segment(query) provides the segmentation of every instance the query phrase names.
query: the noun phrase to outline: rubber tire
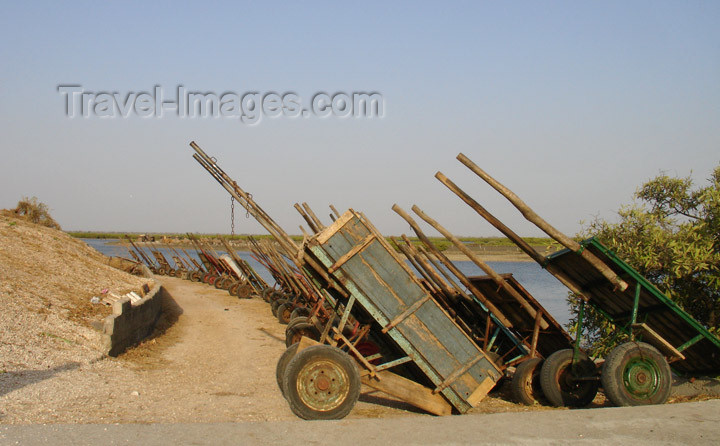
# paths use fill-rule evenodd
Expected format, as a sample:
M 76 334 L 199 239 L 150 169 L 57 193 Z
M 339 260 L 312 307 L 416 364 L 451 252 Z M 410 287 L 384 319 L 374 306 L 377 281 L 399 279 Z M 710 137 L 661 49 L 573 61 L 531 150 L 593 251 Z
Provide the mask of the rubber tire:
M 220 277 L 218 277 L 214 284 L 213 284 L 216 289 L 223 289 L 223 285 L 225 282 L 227 278 L 222 276 Z
M 277 311 L 280 305 L 281 305 L 287 302 L 286 301 L 285 299 L 280 299 L 273 301 L 271 305 L 271 309 L 273 316 L 277 317 Z
M 241 285 L 242 284 L 238 281 L 234 281 L 227 290 L 230 295 L 235 296 L 237 297 L 237 293 L 239 288 Z
M 278 321 L 283 325 L 288 325 L 292 311 L 293 304 L 289 302 L 285 302 L 277 307 L 276 314 Z
M 269 288 L 266 288 L 262 291 L 261 296 L 264 301 L 268 303 L 271 301 L 270 296 L 274 291 L 274 290 L 275 289 L 267 287 Z
M 300 322 L 288 327 L 285 334 L 286 338 L 285 342 L 287 348 L 299 342 L 301 337 L 306 337 L 319 342 L 320 334 L 317 329 L 313 324 L 306 322 Z
M 557 351 L 549 356 L 542 365 L 540 379 L 543 394 L 551 404 L 557 407 L 585 407 L 593 401 L 599 388 L 599 381 L 595 380 L 589 381 L 580 381 L 576 384 L 565 382 L 561 383 L 562 377 L 566 376 L 564 372 L 568 372 L 572 362 L 573 352 L 572 348 Z M 584 353 L 580 353 L 580 359 L 578 366 L 582 375 L 591 375 L 595 373 L 597 367 Z M 560 384 L 566 384 L 565 389 Z
M 544 399 L 540 382 L 540 374 L 543 361 L 542 358 L 534 357 L 521 362 L 517 367 L 511 381 L 511 393 L 515 401 L 521 404 L 531 406 L 540 403 Z
M 250 299 L 252 296 L 254 291 L 252 287 L 249 283 L 244 283 L 246 284 L 241 284 L 238 288 L 237 293 L 234 295 L 241 299 Z
M 270 302 L 273 302 L 280 299 L 284 299 L 285 298 L 285 294 L 280 291 L 275 291 L 271 293 L 269 297 L 270 298 Z
M 280 357 L 276 366 L 276 378 L 278 387 L 285 398 L 285 390 L 283 387 L 283 378 L 288 365 L 290 361 L 295 355 L 297 352 L 298 344 L 293 344 L 286 349 Z
M 298 317 L 307 317 L 310 315 L 311 311 L 307 307 L 301 306 L 297 306 L 293 311 L 290 318 L 291 320 Z
M 301 418 L 308 420 L 318 420 L 341 419 L 348 415 L 356 403 L 359 397 L 361 385 L 359 372 L 355 361 L 347 354 L 338 348 L 326 345 L 314 345 L 299 352 L 290 360 L 283 377 L 283 383 L 286 398 L 292 411 Z M 321 410 L 308 404 L 303 398 L 298 390 L 298 381 L 304 372 L 307 372 L 310 367 L 315 366 L 324 362 L 332 365 L 331 371 L 345 376 L 347 388 L 347 394 L 331 409 Z
M 307 323 L 309 322 L 309 318 L 303 317 L 297 317 L 299 318 L 294 318 L 290 320 L 287 325 L 285 331 L 286 329 L 286 333 L 290 328 L 296 324 L 301 323 Z
M 672 383 L 671 369 L 666 359 L 655 347 L 643 342 L 628 342 L 617 347 L 607 356 L 602 370 L 601 381 L 606 397 L 616 406 L 635 406 L 659 404 L 665 403 L 670 396 Z M 628 366 L 636 359 L 645 360 L 646 364 L 643 368 L 649 372 L 656 374 L 651 396 L 647 397 L 641 397 L 628 390 L 624 376 Z

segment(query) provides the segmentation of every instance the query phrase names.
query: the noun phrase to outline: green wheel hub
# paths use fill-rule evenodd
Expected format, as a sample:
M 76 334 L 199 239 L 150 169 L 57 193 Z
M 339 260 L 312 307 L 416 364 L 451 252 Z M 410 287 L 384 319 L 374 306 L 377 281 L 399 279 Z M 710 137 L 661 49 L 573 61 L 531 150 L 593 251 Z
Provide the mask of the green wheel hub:
M 624 368 L 622 378 L 625 389 L 634 397 L 640 399 L 647 399 L 652 397 L 658 390 L 660 386 L 660 376 L 661 372 L 658 364 L 650 358 L 635 357 L 631 359 Z

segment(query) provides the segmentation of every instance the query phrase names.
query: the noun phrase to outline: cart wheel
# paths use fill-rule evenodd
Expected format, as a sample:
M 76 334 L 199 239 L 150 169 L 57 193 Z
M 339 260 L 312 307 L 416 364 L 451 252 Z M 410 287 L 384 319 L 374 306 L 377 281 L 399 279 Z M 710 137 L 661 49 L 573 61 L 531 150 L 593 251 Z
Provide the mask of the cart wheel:
M 197 271 L 193 271 L 190 275 L 189 277 L 192 283 L 193 282 L 200 282 L 201 278 L 201 274 Z
M 295 355 L 297 352 L 298 344 L 293 344 L 286 349 L 280 357 L 276 366 L 276 378 L 278 386 L 280 390 L 284 397 L 286 393 L 283 387 L 283 378 L 288 365 L 290 361 Z
M 263 290 L 261 296 L 264 301 L 269 303 L 270 301 L 270 296 L 274 291 L 272 288 L 268 287 Z
M 514 399 L 521 404 L 529 405 L 533 405 L 540 402 L 543 396 L 540 381 L 540 375 L 543 359 L 535 357 L 521 362 L 517 367 L 511 382 L 511 391 Z
M 557 407 L 565 406 L 572 407 L 583 407 L 592 402 L 597 393 L 599 386 L 599 380 L 579 380 L 575 378 L 589 378 L 596 375 L 596 366 L 585 354 L 581 352 L 576 368 L 576 373 L 573 374 L 572 367 L 573 349 L 564 349 L 551 354 L 542 365 L 540 377 L 542 392 L 551 404 Z
M 239 281 L 235 281 L 237 282 L 233 282 L 228 289 L 228 292 L 230 295 L 237 296 L 238 289 L 240 288 L 241 284 Z
M 277 317 L 277 311 L 280 305 L 281 305 L 287 302 L 285 299 L 279 299 L 274 301 L 273 301 L 271 305 L 271 309 L 273 316 Z
M 219 277 L 211 274 L 207 279 L 207 283 L 213 287 L 217 280 L 219 280 Z
M 602 370 L 601 380 L 606 396 L 615 406 L 633 406 L 659 404 L 665 403 L 670 395 L 672 380 L 670 366 L 661 353 L 651 345 L 640 342 L 628 342 L 616 347 L 607 357 Z
M 338 348 L 326 345 L 315 345 L 302 350 L 291 359 L 287 367 L 283 380 L 285 395 L 293 412 L 301 418 L 310 420 L 319 419 L 342 419 L 351 411 L 358 399 L 360 390 L 360 377 L 355 361 L 348 355 Z
M 271 302 L 275 301 L 279 299 L 284 299 L 285 297 L 285 295 L 280 291 L 273 291 L 270 295 L 270 300 Z
M 309 322 L 309 318 L 305 317 L 299 317 L 295 318 L 292 318 L 288 323 L 286 327 L 286 334 L 291 328 L 291 327 L 299 323 L 307 323 Z
M 319 342 L 320 334 L 312 323 L 302 322 L 301 323 L 297 323 L 289 327 L 286 331 L 286 346 L 289 347 L 299 342 L 303 336 Z
M 239 287 L 236 294 L 235 295 L 240 298 L 245 299 L 249 299 L 252 295 L 253 290 L 252 286 L 246 283 L 239 286 Z
M 287 302 L 278 306 L 277 311 L 276 310 L 278 320 L 281 324 L 286 325 L 290 321 L 290 317 L 293 309 L 293 303 Z
M 222 289 L 223 287 L 223 285 L 226 280 L 226 278 L 221 276 L 222 277 L 218 277 L 213 284 L 216 289 Z
M 307 307 L 299 306 L 292 311 L 292 313 L 290 319 L 294 319 L 298 317 L 307 317 L 310 315 L 310 311 Z

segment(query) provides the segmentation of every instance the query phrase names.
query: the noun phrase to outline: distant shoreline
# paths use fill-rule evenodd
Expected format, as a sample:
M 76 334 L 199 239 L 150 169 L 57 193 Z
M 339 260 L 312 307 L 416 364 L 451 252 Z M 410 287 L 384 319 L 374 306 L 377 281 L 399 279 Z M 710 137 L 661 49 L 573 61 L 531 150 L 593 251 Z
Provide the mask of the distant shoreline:
M 469 248 L 482 262 L 534 262 L 531 258 L 514 245 L 510 246 L 475 246 Z M 193 244 L 185 240 L 169 243 L 160 241 L 150 242 L 145 242 L 135 241 L 136 245 L 143 247 L 170 248 L 183 249 L 196 249 Z M 452 261 L 469 261 L 470 259 L 462 252 L 454 248 L 450 248 L 442 251 L 447 258 Z M 546 256 L 558 250 L 556 249 L 547 249 L 547 246 L 533 246 L 541 255 Z M 241 252 L 249 252 L 252 250 L 245 244 L 232 243 L 233 250 Z M 123 240 L 119 240 L 108 244 L 119 246 L 130 246 L 128 242 Z M 224 250 L 223 246 L 213 245 L 214 249 Z

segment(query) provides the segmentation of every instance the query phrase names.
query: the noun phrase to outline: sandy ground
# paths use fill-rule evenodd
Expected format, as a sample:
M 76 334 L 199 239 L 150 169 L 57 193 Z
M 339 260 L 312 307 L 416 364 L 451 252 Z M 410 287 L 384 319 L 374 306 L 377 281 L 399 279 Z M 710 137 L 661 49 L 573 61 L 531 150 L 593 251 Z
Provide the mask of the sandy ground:
M 177 314 L 177 321 L 166 330 L 165 334 L 149 341 L 118 358 L 109 358 L 86 364 L 71 362 L 50 369 L 30 370 L 0 374 L 0 423 L 95 423 L 210 422 L 296 419 L 276 386 L 274 371 L 277 359 L 284 350 L 284 329 L 271 314 L 268 304 L 259 299 L 239 300 L 209 286 L 172 278 L 162 278 L 163 282 L 174 298 L 169 309 Z M 365 392 L 351 417 L 371 417 L 407 414 L 408 407 L 399 403 L 385 400 L 371 392 Z
M 297 420 L 277 388 L 275 380 L 275 363 L 284 350 L 284 328 L 272 315 L 268 304 L 259 299 L 241 300 L 206 285 L 165 277 L 163 282 L 174 299 L 165 303 L 168 317 L 162 324 L 164 332 L 118 358 L 107 358 L 88 363 L 69 362 L 49 369 L 27 370 L 0 374 L 0 424 L 53 423 L 217 423 L 243 421 L 280 421 Z M 435 418 L 369 389 L 364 389 L 358 403 L 347 419 L 411 417 L 429 420 Z M 538 406 L 529 408 L 507 401 L 507 386 L 501 386 L 469 413 L 474 414 L 505 412 L 551 411 L 560 414 L 567 410 Z M 600 393 L 592 407 L 602 407 L 606 403 Z

